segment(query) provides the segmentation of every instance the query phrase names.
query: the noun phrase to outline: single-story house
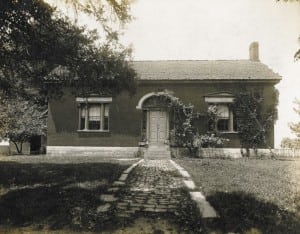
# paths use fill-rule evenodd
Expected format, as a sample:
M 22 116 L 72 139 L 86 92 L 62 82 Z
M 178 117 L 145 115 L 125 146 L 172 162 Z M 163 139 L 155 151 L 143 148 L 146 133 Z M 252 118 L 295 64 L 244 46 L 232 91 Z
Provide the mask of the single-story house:
M 138 75 L 138 85 L 136 95 L 130 96 L 127 92 L 123 92 L 116 96 L 97 96 L 81 97 L 66 93 L 62 99 L 50 101 L 48 111 L 47 154 L 54 154 L 73 153 L 96 154 L 100 152 L 109 154 L 113 152 L 117 154 L 131 153 L 136 152 L 139 146 L 146 143 L 150 145 L 169 144 L 169 137 L 173 127 L 169 111 L 161 102 L 159 96 L 166 93 L 178 98 L 184 103 L 190 103 L 194 105 L 194 111 L 205 112 L 210 104 L 214 103 L 222 110 L 222 114 L 219 118 L 217 125 L 218 130 L 222 135 L 230 140 L 224 147 L 239 148 L 240 144 L 234 121 L 234 115 L 229 105 L 235 100 L 233 94 L 242 89 L 259 92 L 263 99 L 263 107 L 267 108 L 275 104 L 274 95 L 274 86 L 281 80 L 281 76 L 273 72 L 270 68 L 259 61 L 258 42 L 250 44 L 249 53 L 249 60 L 199 60 L 137 61 L 131 63 Z M 269 131 L 266 140 L 270 146 L 274 148 L 274 128 Z M 205 133 L 208 127 L 207 120 L 203 119 L 199 125 L 199 131 Z

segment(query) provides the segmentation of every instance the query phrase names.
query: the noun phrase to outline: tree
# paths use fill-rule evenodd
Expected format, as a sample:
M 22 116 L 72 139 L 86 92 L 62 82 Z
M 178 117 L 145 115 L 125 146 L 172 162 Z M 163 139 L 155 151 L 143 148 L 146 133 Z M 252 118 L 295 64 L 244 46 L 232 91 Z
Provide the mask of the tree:
M 274 124 L 277 119 L 278 90 L 274 89 L 274 95 L 275 103 L 269 109 L 265 110 L 262 109 L 262 105 L 263 99 L 259 93 L 241 92 L 235 95 L 235 101 L 233 106 L 235 114 L 237 129 L 242 148 L 246 149 L 246 156 L 249 157 L 250 155 L 250 149 L 254 149 L 256 151 L 258 147 L 264 146 L 271 150 L 271 147 L 267 144 L 266 140 L 266 136 L 269 130 Z
M 2 94 L 10 95 L 16 93 L 24 97 L 33 96 L 32 89 L 36 90 L 35 97 L 45 96 L 49 98 L 51 91 L 56 91 L 54 97 L 66 85 L 74 87 L 74 91 L 79 87 L 92 88 L 91 92 L 106 92 L 117 93 L 124 89 L 134 92 L 135 88 L 135 83 L 134 81 L 135 73 L 128 63 L 131 50 L 116 46 L 117 37 L 115 40 L 108 39 L 101 44 L 97 41 L 98 37 L 97 32 L 93 31 L 89 31 L 85 28 L 74 25 L 65 17 L 56 12 L 52 7 L 41 0 L 23 0 L 17 1 L 7 0 L 0 3 L 0 51 L 1 55 L 0 64 L 0 83 Z M 68 76 L 59 76 L 49 77 L 50 72 L 54 69 L 60 66 L 66 68 L 69 72 Z M 45 83 L 44 77 L 48 76 L 48 81 Z M 127 17 L 118 16 L 125 21 Z M 75 1 L 75 7 L 79 2 Z M 118 11 L 117 15 L 122 14 Z
M 299 149 L 300 147 L 300 120 L 299 122 L 293 123 L 289 123 L 289 126 L 291 130 L 296 136 L 297 138 L 292 139 L 288 138 L 286 138 L 282 139 L 281 143 L 281 147 L 286 148 Z M 300 100 L 296 98 L 294 102 L 296 105 L 297 106 L 293 108 L 296 113 L 300 116 Z
M 298 50 L 294 55 L 295 62 L 296 60 L 297 62 L 300 58 L 300 49 L 298 49 Z M 300 43 L 300 35 L 298 38 L 298 42 Z
M 281 145 L 281 148 L 285 148 L 298 149 L 300 148 L 300 138 L 293 139 L 286 137 L 282 139 L 281 143 L 280 147 Z
M 28 142 L 34 136 L 41 136 L 46 134 L 46 120 L 43 115 L 43 111 L 38 105 L 25 100 L 20 98 L 16 98 L 18 99 L 4 100 L 1 101 L 0 110 L 0 135 L 4 138 L 8 138 L 16 147 L 18 153 L 22 155 L 22 147 L 24 142 Z
M 297 138 L 300 138 L 300 121 L 295 123 L 290 123 L 289 126 L 292 132 L 296 134 Z M 294 102 L 297 105 L 295 106 L 297 107 L 293 108 L 296 113 L 300 116 L 300 101 L 299 99 L 295 99 Z
M 118 1 L 114 0 L 87 0 L 89 1 L 83 0 L 62 0 L 58 2 L 68 8 L 72 7 L 75 12 L 76 20 L 77 20 L 78 13 L 82 13 L 85 15 L 90 16 L 94 18 L 98 21 L 99 25 L 106 34 L 107 38 L 114 41 L 118 41 L 118 31 L 114 30 L 113 24 L 119 24 L 123 25 L 131 21 L 132 19 L 130 12 L 131 2 L 132 4 L 133 0 L 122 0 Z

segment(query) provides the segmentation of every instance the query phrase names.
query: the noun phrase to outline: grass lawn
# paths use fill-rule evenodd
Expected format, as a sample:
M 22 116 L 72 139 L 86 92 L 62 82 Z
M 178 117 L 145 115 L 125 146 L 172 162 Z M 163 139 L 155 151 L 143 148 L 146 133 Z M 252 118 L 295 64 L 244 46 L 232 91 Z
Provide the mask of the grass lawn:
M 300 227 L 300 160 L 267 160 L 245 159 L 187 159 L 175 160 L 190 173 L 197 185 L 220 215 L 220 219 L 215 222 L 213 226 L 222 232 L 233 232 L 246 233 L 248 230 L 251 233 L 299 233 Z
M 121 174 L 125 169 L 135 161 L 131 160 L 83 162 L 79 159 L 79 163 L 38 163 L 36 159 L 34 163 L 29 163 L 23 160 L 22 162 L 0 161 L 0 232 L 27 227 L 26 232 L 30 231 L 59 230 L 66 230 L 93 231 L 101 229 L 105 222 L 110 217 L 103 217 L 99 218 L 96 213 L 96 208 L 103 203 L 99 198 Z
M 26 233 L 52 233 L 56 234 L 67 233 L 113 233 L 117 234 L 146 233 L 190 233 L 190 230 L 202 230 L 198 210 L 187 196 L 183 196 L 178 211 L 173 214 L 148 214 L 141 212 L 127 220 L 116 219 L 114 205 L 112 211 L 104 215 L 99 216 L 96 212 L 96 208 L 103 204 L 99 199 L 100 195 L 106 192 L 111 183 L 119 177 L 123 170 L 139 159 L 120 159 L 110 160 L 93 157 L 60 157 L 20 156 L 0 159 L 0 233 L 13 233 L 17 234 Z M 123 188 L 118 193 L 122 196 Z

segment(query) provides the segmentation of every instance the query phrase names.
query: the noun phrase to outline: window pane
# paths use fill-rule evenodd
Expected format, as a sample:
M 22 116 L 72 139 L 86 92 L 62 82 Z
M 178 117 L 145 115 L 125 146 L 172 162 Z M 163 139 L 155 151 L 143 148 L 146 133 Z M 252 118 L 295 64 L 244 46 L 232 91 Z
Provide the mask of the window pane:
M 80 130 L 86 129 L 85 128 L 85 118 L 82 118 L 81 116 L 80 121 Z
M 94 121 L 99 120 L 100 122 L 101 117 L 100 119 L 101 115 L 101 105 L 99 104 L 97 105 L 90 105 L 89 108 L 89 120 L 96 120 Z
M 218 131 L 229 131 L 229 119 L 219 119 L 217 122 L 217 127 Z
M 80 104 L 80 121 L 79 119 L 80 123 L 80 127 L 79 125 L 80 130 L 84 130 L 85 128 L 86 111 L 86 104 Z
M 81 104 L 80 109 L 81 107 L 81 117 L 85 118 L 86 114 L 86 109 L 84 104 Z
M 109 128 L 109 117 L 106 117 L 105 115 L 104 120 L 104 124 L 103 128 L 105 128 L 102 130 L 108 130 Z
M 88 129 L 91 130 L 100 130 L 100 121 L 89 121 L 88 124 Z
M 100 126 L 101 126 L 100 122 L 101 118 L 101 106 L 100 104 L 94 105 L 94 104 L 89 106 L 89 120 L 88 129 L 93 130 L 100 130 Z
M 217 108 L 217 116 L 221 118 L 229 118 L 229 109 L 227 105 L 218 105 Z
M 89 124 L 88 129 L 91 130 L 100 130 L 100 121 L 89 121 Z
M 109 104 L 104 104 L 104 116 L 108 117 L 109 115 Z
M 104 117 L 103 122 L 104 120 L 103 125 L 103 130 L 108 130 L 109 128 L 109 104 L 105 104 L 103 105 L 104 107 Z

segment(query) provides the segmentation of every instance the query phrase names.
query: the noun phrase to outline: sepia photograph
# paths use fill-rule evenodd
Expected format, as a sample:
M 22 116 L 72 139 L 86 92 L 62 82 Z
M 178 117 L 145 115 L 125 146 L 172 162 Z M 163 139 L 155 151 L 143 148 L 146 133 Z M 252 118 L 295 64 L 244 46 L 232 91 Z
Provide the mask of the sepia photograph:
M 0 234 L 95 234 L 188 234 L 192 233 L 215 234 L 300 234 L 300 0 L 57 0 L 0 0 Z

